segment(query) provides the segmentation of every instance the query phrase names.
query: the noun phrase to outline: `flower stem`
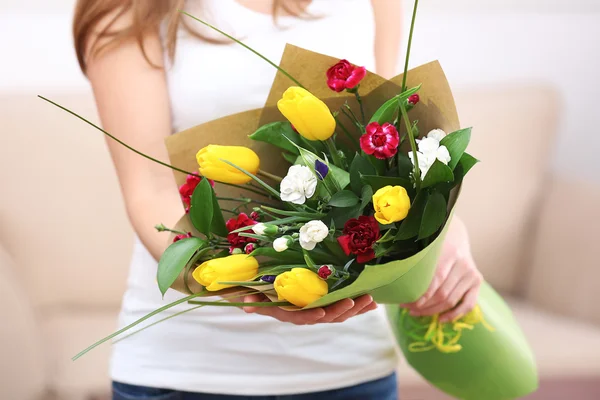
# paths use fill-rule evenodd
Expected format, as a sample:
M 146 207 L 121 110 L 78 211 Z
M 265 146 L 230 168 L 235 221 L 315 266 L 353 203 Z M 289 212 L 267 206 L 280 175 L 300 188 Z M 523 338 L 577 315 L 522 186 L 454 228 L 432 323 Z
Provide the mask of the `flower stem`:
M 338 167 L 343 168 L 339 154 L 334 141 L 332 137 L 331 137 L 325 141 L 332 158 L 334 165 Z
M 279 176 L 259 169 L 257 175 L 262 176 L 266 178 L 268 178 L 277 182 L 280 182 L 284 179 Z
M 222 182 L 217 182 L 220 184 L 232 187 L 235 187 L 239 189 L 249 191 L 262 196 L 269 197 L 271 196 L 266 192 L 261 189 L 263 188 L 257 188 L 250 185 L 246 186 L 244 186 Z
M 342 123 L 337 116 L 334 116 L 335 119 L 337 124 L 342 130 L 354 145 L 356 148 L 356 150 L 360 150 L 360 146 L 359 142 L 347 129 Z
M 364 109 L 362 99 L 360 95 L 357 87 L 353 92 L 360 107 L 361 114 L 362 118 L 362 121 L 363 125 L 366 125 L 366 121 Z
M 159 224 L 155 226 L 155 229 L 159 232 L 164 232 L 164 231 L 178 234 L 187 235 L 187 233 L 185 232 L 172 229 L 166 227 L 162 224 Z
M 400 110 L 406 126 L 407 131 L 414 160 L 414 170 L 413 174 L 415 179 L 415 185 L 418 193 L 419 189 L 420 191 L 421 181 L 419 163 L 417 153 L 417 148 L 411 125 L 409 119 L 408 115 L 405 108 L 403 104 L 400 104 Z
M 417 11 L 419 0 L 415 0 L 414 5 L 411 23 L 409 37 L 404 69 L 402 87 L 401 89 L 403 93 L 406 89 L 406 82 L 409 62 L 412 43 L 414 29 L 416 18 Z
M 253 202 L 251 201 L 258 202 L 254 200 L 249 198 L 240 198 L 222 197 L 217 197 L 216 196 L 217 200 L 230 201 L 235 201 L 239 202 L 248 203 Z

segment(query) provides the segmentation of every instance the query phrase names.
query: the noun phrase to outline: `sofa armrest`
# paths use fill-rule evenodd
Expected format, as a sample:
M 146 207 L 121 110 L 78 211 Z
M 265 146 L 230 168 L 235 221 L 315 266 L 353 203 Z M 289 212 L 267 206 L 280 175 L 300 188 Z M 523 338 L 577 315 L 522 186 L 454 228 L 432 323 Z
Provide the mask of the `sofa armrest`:
M 36 325 L 34 311 L 15 273 L 15 265 L 8 253 L 0 243 L 0 316 L 1 320 L 0 329 L 0 399 L 17 399 L 28 400 L 40 398 L 45 386 L 43 352 Z
M 598 284 L 600 280 L 600 247 L 597 242 L 600 237 L 600 185 L 564 177 L 555 177 L 544 191 L 544 199 L 536 232 L 536 236 L 532 242 L 531 271 L 526 283 L 525 295 L 533 302 L 551 311 L 583 319 L 600 324 L 600 292 Z

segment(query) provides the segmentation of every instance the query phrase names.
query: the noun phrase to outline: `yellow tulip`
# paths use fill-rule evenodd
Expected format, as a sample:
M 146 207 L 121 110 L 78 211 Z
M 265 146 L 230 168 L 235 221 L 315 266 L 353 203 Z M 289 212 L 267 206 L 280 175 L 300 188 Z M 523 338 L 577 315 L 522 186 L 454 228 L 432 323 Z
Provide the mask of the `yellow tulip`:
M 291 270 L 283 273 L 277 276 L 274 283 L 274 288 L 278 295 L 279 301 L 287 301 L 299 307 L 304 307 L 313 302 L 319 299 L 328 293 L 328 286 L 326 282 L 320 278 L 317 274 L 310 270 L 305 268 L 294 268 Z
M 329 139 L 333 134 L 336 126 L 336 122 L 326 104 L 306 90 L 299 87 L 290 87 L 284 92 L 283 96 L 277 103 L 278 108 L 300 134 L 307 139 L 314 141 L 319 140 L 323 141 Z
M 206 178 L 220 182 L 234 184 L 243 184 L 253 180 L 242 172 L 221 160 L 226 160 L 255 175 L 259 171 L 260 160 L 257 154 L 249 148 L 241 146 L 230 146 L 210 145 L 203 148 L 197 153 L 196 158 L 199 165 L 200 174 Z
M 259 264 L 255 258 L 244 254 L 239 254 L 226 257 L 213 259 L 205 262 L 195 269 L 192 275 L 194 279 L 209 291 L 215 291 L 235 286 L 233 285 L 223 285 L 218 282 L 247 281 L 252 279 L 257 275 Z
M 373 203 L 375 211 L 374 217 L 382 224 L 386 225 L 395 222 L 403 220 L 407 215 L 411 206 L 410 199 L 405 188 L 398 186 L 387 186 L 378 190 L 373 196 Z

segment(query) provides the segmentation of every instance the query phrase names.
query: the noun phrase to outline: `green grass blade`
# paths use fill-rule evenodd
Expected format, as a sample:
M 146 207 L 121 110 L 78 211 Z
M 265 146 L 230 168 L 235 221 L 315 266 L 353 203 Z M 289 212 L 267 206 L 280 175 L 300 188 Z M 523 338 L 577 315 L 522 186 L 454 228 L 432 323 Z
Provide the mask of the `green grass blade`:
M 150 318 L 177 305 L 187 302 L 203 294 L 207 293 L 207 291 L 204 291 L 188 296 L 166 305 L 150 313 L 127 326 L 100 340 L 90 346 L 77 354 L 71 359 L 74 361 L 78 359 L 87 353 L 100 345 L 121 334 L 140 324 L 141 323 Z
M 304 88 L 304 86 L 297 80 L 293 77 L 286 71 L 270 60 L 252 48 L 243 43 L 237 39 L 228 34 L 212 25 L 180 9 L 179 12 L 197 21 L 221 34 L 237 43 L 261 58 L 286 76 L 296 84 L 300 87 Z
M 192 172 L 186 171 L 156 159 L 150 156 L 145 154 L 125 143 L 109 133 L 90 121 L 71 110 L 51 100 L 40 95 L 38 97 L 78 118 L 103 133 L 110 138 L 123 146 L 137 154 L 154 162 L 174 170 L 188 175 L 193 174 Z
M 226 160 L 222 159 L 219 160 L 235 168 L 241 172 L 245 174 L 251 178 L 260 185 L 266 190 L 270 193 L 275 196 L 276 196 L 279 200 L 280 196 L 279 192 L 265 182 L 263 181 L 255 175 L 236 165 Z

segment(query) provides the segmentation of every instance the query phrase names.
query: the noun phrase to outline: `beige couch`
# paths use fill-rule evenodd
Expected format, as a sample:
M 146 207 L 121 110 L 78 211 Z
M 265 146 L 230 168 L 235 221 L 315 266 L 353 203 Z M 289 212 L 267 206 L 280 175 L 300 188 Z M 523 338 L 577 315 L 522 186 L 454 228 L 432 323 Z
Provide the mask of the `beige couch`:
M 87 399 L 108 393 L 107 369 L 109 346 L 103 346 L 74 363 L 69 359 L 78 351 L 113 330 L 126 277 L 133 238 L 120 197 L 119 188 L 101 133 L 31 95 L 0 95 L 1 150 L 0 179 L 3 195 L 0 199 L 0 400 L 28 400 L 51 395 L 59 399 Z M 517 97 L 514 90 L 492 87 L 456 92 L 457 104 L 464 125 L 475 125 L 471 152 L 483 161 L 471 172 L 459 204 L 459 213 L 469 225 L 475 256 L 486 278 L 509 298 L 536 353 L 543 385 L 571 381 L 587 382 L 592 392 L 600 387 L 600 355 L 600 247 L 594 244 L 600 233 L 600 188 L 550 170 L 561 106 L 556 93 L 545 87 L 519 88 Z M 406 399 L 434 399 L 437 395 L 402 362 L 399 376 Z M 95 120 L 94 106 L 89 94 L 66 95 L 45 94 Z M 536 398 L 552 399 L 552 393 Z

